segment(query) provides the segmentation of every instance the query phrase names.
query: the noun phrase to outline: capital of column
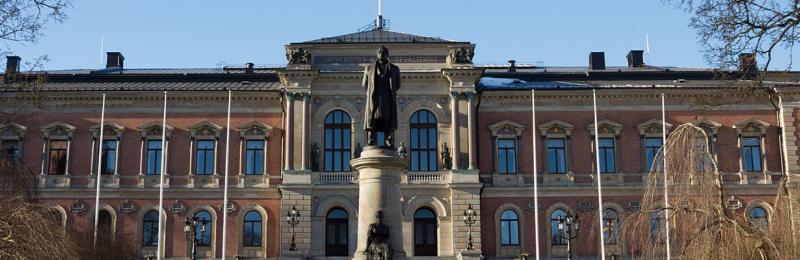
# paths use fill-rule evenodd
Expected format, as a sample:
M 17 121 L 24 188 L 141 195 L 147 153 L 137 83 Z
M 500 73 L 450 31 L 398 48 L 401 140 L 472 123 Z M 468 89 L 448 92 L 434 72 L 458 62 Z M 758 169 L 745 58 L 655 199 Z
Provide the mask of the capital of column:
M 460 96 L 461 93 L 457 91 L 452 91 L 449 93 L 450 99 L 453 102 L 457 102 L 459 100 Z
M 299 94 L 301 95 L 299 96 L 301 96 L 303 101 L 307 103 L 308 102 L 310 101 L 311 97 L 311 93 L 309 92 L 303 92 Z
M 291 92 L 286 92 L 284 93 L 288 101 L 295 101 L 297 97 L 297 93 Z
M 474 101 L 474 100 L 476 96 L 476 92 L 472 91 L 469 91 L 465 92 L 465 93 L 467 100 L 471 102 Z

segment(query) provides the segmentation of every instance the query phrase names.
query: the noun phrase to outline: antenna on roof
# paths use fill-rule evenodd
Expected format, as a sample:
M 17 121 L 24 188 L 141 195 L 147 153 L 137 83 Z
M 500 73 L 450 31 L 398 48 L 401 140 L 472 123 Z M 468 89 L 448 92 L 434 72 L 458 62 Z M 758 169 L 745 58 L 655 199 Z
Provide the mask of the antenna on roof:
M 650 64 L 649 55 L 650 57 L 650 47 L 649 36 L 646 32 L 645 36 L 646 40 L 645 58 L 645 64 Z
M 382 14 L 382 1 L 380 0 L 378 0 L 378 14 L 375 23 L 375 28 L 378 29 L 382 29 L 384 25 Z
M 99 60 L 99 64 L 102 65 L 103 65 L 104 46 L 104 36 L 101 35 L 100 40 L 100 45 Z

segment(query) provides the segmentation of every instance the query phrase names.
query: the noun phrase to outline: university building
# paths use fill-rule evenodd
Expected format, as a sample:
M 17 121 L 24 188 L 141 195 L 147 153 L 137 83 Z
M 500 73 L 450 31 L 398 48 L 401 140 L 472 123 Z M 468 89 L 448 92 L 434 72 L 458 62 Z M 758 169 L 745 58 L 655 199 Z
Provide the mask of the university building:
M 770 222 L 777 183 L 784 174 L 799 172 L 797 117 L 800 105 L 800 73 L 769 73 L 764 83 L 743 96 L 738 72 L 645 65 L 642 51 L 633 50 L 627 55 L 628 66 L 606 66 L 603 52 L 592 52 L 587 66 L 561 67 L 510 64 L 499 66 L 473 64 L 474 43 L 403 33 L 381 28 L 285 45 L 287 64 L 277 69 L 248 65 L 201 69 L 138 69 L 125 67 L 123 53 L 109 51 L 105 68 L 20 72 L 20 57 L 9 57 L 1 94 L 11 118 L 0 123 L 2 150 L 39 176 L 40 199 L 54 210 L 68 232 L 92 230 L 95 208 L 100 208 L 99 222 L 109 239 L 129 241 L 141 257 L 188 258 L 191 244 L 184 232 L 186 218 L 193 216 L 208 220 L 196 246 L 199 258 L 222 258 L 223 214 L 228 214 L 226 252 L 228 258 L 357 258 L 358 201 L 373 199 L 358 196 L 358 173 L 351 168 L 350 160 L 358 157 L 365 144 L 363 68 L 374 61 L 376 48 L 387 46 L 391 61 L 400 67 L 402 86 L 398 93 L 398 127 L 394 139 L 405 148 L 406 169 L 400 181 L 403 248 L 406 256 L 458 259 L 468 247 L 470 233 L 474 251 L 487 258 L 517 257 L 522 253 L 533 254 L 537 234 L 543 256 L 555 258 L 567 256 L 566 239 L 560 235 L 555 220 L 569 215 L 602 211 L 608 223 L 623 226 L 625 215 L 639 209 L 645 179 L 662 144 L 661 95 L 666 97 L 666 131 L 688 122 L 704 129 L 736 213 L 753 221 Z M 600 232 L 587 224 L 573 241 L 572 255 L 586 258 L 599 257 Z M 608 253 L 624 258 L 633 255 L 613 229 L 605 233 Z M 164 223 L 159 227 L 159 192 L 162 164 L 164 168 Z M 597 205 L 596 171 L 600 168 L 605 205 Z M 538 174 L 539 207 L 534 207 L 534 142 Z M 230 137 L 225 137 L 229 90 L 232 95 Z M 227 164 L 230 202 L 223 206 L 223 188 Z M 478 213 L 475 224 L 465 224 L 464 211 L 470 208 Z M 598 127 L 594 130 L 592 93 L 597 93 Z M 101 178 L 100 204 L 95 204 L 97 175 Z M 532 124 L 532 93 L 535 89 L 536 125 Z M 106 97 L 104 125 L 100 126 L 103 93 Z M 295 211 L 298 222 L 290 226 L 286 216 Z M 539 211 L 539 235 L 534 232 L 534 214 Z M 166 91 L 166 126 L 161 123 Z M 600 152 L 600 165 L 595 165 L 595 145 Z

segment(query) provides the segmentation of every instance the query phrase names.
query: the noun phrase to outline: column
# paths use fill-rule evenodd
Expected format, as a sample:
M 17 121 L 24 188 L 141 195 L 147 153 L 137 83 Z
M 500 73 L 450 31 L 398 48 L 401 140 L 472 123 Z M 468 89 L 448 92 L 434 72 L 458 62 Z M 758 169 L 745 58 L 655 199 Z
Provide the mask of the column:
M 294 128 L 294 102 L 295 98 L 294 93 L 288 92 L 285 93 L 287 105 L 286 112 L 286 119 L 285 150 L 286 151 L 285 158 L 285 166 L 284 170 L 294 170 L 293 161 L 293 146 L 294 134 L 293 136 Z
M 467 107 L 468 111 L 467 114 L 468 140 L 468 169 L 472 170 L 477 168 L 475 164 L 475 131 L 474 127 L 475 121 L 474 112 L 474 101 L 476 93 L 471 91 L 466 93 L 468 103 Z
M 456 170 L 459 169 L 459 155 L 460 151 L 459 147 L 460 133 L 458 116 L 459 118 L 459 102 L 460 92 L 450 92 L 451 102 L 451 118 L 452 140 L 451 146 L 452 148 L 452 169 Z
M 309 170 L 308 163 L 308 133 L 309 129 L 308 120 L 308 111 L 311 95 L 310 93 L 306 92 L 301 94 L 303 98 L 302 121 L 302 133 L 301 153 L 302 153 L 301 157 L 302 161 L 302 170 Z

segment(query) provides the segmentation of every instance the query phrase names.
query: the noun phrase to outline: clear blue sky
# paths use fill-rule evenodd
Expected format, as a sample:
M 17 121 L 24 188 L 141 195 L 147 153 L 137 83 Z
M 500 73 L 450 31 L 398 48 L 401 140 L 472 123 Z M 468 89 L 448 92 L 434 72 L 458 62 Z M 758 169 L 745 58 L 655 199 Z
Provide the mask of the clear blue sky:
M 100 68 L 100 37 L 104 35 L 106 51 L 120 51 L 125 55 L 127 68 L 182 68 L 213 67 L 220 62 L 235 65 L 251 62 L 264 65 L 285 63 L 283 45 L 290 43 L 355 32 L 358 28 L 371 22 L 376 14 L 377 0 L 231 1 L 146 0 L 128 1 L 102 1 L 74 0 L 73 7 L 67 11 L 69 18 L 62 24 L 49 25 L 40 41 L 32 44 L 7 46 L 26 60 L 45 54 L 51 58 L 45 69 Z M 617 0 L 595 1 L 562 0 L 558 1 L 510 0 L 476 1 L 472 0 L 383 0 L 383 15 L 391 21 L 391 30 L 477 43 L 475 63 L 502 63 L 510 59 L 526 62 L 542 61 L 548 66 L 586 66 L 589 51 L 606 51 L 607 65 L 624 65 L 627 52 L 631 49 L 645 49 L 645 34 L 649 34 L 651 49 L 649 64 L 665 66 L 708 67 L 702 56 L 695 32 L 688 25 L 690 15 L 658 0 Z M 783 52 L 771 68 L 786 68 L 789 61 L 788 54 Z

